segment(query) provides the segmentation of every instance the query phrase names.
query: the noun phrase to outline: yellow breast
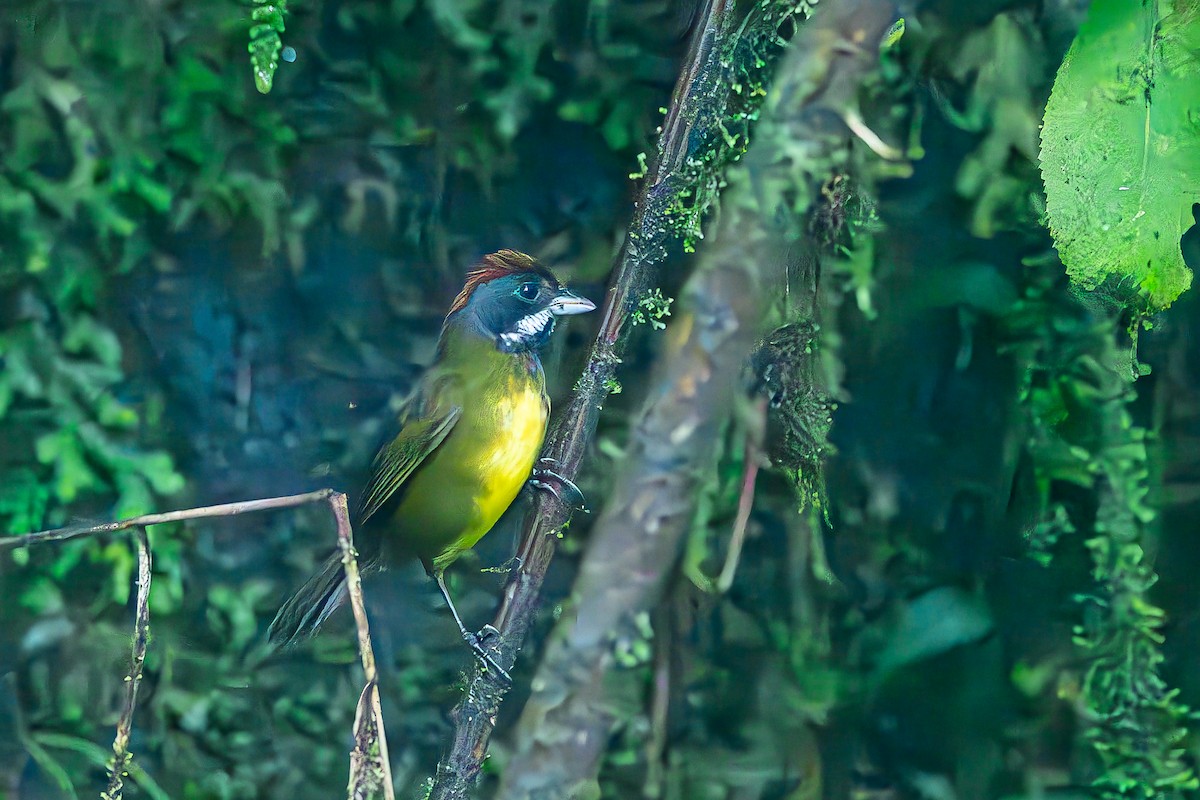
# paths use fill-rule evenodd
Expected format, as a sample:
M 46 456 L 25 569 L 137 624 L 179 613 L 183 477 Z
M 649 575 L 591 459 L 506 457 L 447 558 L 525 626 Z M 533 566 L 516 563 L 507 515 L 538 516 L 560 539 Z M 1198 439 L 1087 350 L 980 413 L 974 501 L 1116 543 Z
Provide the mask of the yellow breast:
M 498 432 L 481 451 L 477 462 L 483 490 L 478 498 L 479 511 L 489 527 L 498 519 L 512 502 L 528 478 L 543 442 L 547 419 L 547 405 L 540 390 L 529 381 L 513 381 L 495 396 L 491 413 L 495 414 L 493 430 Z
M 498 351 L 490 340 L 475 336 L 447 339 L 438 369 L 447 377 L 444 403 L 457 405 L 462 412 L 450 433 L 406 483 L 403 499 L 391 517 L 397 555 L 406 550 L 420 557 L 430 572 L 439 573 L 487 534 L 519 494 L 530 475 L 543 443 L 549 410 L 540 363 L 534 358 L 520 358 Z

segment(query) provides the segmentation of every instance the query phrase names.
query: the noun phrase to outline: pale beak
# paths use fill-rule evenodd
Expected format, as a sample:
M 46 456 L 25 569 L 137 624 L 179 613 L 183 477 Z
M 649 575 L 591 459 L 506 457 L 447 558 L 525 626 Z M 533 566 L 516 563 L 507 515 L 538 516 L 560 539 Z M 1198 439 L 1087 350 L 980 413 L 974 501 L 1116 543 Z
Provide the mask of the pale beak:
M 548 310 L 555 316 L 575 315 L 589 312 L 595 309 L 596 305 L 591 301 L 575 294 L 563 287 L 548 306 Z

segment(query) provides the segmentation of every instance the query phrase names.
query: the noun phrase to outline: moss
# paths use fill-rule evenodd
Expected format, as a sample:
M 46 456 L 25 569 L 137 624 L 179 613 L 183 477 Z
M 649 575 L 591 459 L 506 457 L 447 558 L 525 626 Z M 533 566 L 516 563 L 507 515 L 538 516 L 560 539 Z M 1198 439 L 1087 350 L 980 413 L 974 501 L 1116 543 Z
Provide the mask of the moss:
M 1161 676 L 1164 612 L 1154 604 L 1149 592 L 1158 579 L 1147 555 L 1158 515 L 1148 502 L 1150 479 L 1147 431 L 1136 422 L 1130 409 L 1136 397 L 1127 364 L 1128 352 L 1118 344 L 1110 315 L 1092 316 L 1068 298 L 1047 293 L 1036 285 L 1014 310 L 1012 319 L 1023 321 L 1018 337 L 1036 336 L 1039 342 L 1023 392 L 1032 427 L 1031 448 L 1043 519 L 1029 536 L 1030 553 L 1041 563 L 1049 566 L 1063 536 L 1081 536 L 1091 560 L 1092 586 L 1076 594 L 1082 616 L 1074 631 L 1074 642 L 1086 659 L 1078 697 L 1086 709 L 1085 739 L 1092 745 L 1095 760 L 1094 783 L 1105 798 L 1171 798 L 1200 784 L 1181 747 L 1191 713 Z M 1084 486 L 1091 491 L 1091 504 L 1080 505 L 1067 486 Z
M 751 364 L 757 391 L 769 400 L 767 451 L 773 465 L 789 477 L 798 492 L 801 510 L 810 505 L 820 511 L 829 522 L 824 471 L 825 460 L 834 451 L 828 439 L 836 405 L 818 381 L 818 328 L 811 321 L 785 324 L 767 336 L 755 352 Z

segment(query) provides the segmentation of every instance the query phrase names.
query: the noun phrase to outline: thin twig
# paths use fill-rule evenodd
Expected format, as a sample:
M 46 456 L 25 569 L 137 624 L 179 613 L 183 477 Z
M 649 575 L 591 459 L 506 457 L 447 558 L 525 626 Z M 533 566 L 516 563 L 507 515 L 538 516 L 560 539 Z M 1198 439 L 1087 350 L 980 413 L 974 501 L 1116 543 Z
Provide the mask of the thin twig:
M 755 416 L 745 436 L 743 456 L 744 470 L 742 487 L 740 492 L 738 509 L 725 561 L 716 583 L 717 591 L 722 594 L 728 591 L 732 584 L 745 540 L 748 523 L 753 504 L 757 476 L 759 471 L 767 403 L 765 398 L 760 398 L 753 408 Z
M 132 528 L 202 518 L 233 516 L 250 512 L 293 507 L 326 500 L 334 493 L 332 489 L 322 489 L 308 493 L 200 507 L 161 513 L 143 515 L 118 521 L 88 526 L 71 526 L 10 537 L 0 538 L 0 549 L 51 541 L 62 541 L 120 531 Z
M 357 708 L 355 726 L 355 749 L 351 755 L 349 797 L 353 800 L 382 795 L 385 800 L 395 800 L 378 689 L 378 678 L 369 632 L 345 494 L 326 488 L 307 493 L 200 507 L 147 515 L 89 526 L 73 526 L 0 539 L 0 549 L 100 535 L 136 528 L 139 559 L 137 607 L 132 661 L 125 703 L 118 724 L 108 786 L 101 800 L 118 800 L 122 797 L 123 781 L 130 762 L 128 747 L 138 684 L 141 680 L 149 629 L 148 596 L 150 584 L 151 556 L 145 528 L 151 525 L 195 519 L 232 516 L 252 512 L 294 507 L 317 502 L 328 502 L 337 523 L 338 542 L 342 552 L 349 596 L 357 627 L 359 647 L 366 683 Z
M 646 745 L 646 776 L 643 788 L 643 798 L 659 798 L 663 796 L 666 776 L 666 753 L 670 715 L 672 684 L 672 662 L 676 646 L 675 615 L 670 604 L 663 604 L 655 615 L 653 626 L 654 636 L 654 666 L 650 713 L 650 733 Z
M 113 747 L 113 755 L 108 768 L 109 779 L 106 790 L 101 793 L 101 800 L 122 800 L 124 779 L 127 775 L 130 759 L 129 744 L 138 688 L 141 681 L 149 636 L 149 615 L 148 600 L 151 581 L 152 559 L 145 527 L 138 527 L 136 534 L 138 569 L 136 607 L 130 671 L 126 678 L 126 691 L 124 703 L 118 722 Z
M 363 800 L 381 795 L 387 800 L 394 800 L 394 790 L 378 688 L 378 679 L 362 592 L 346 497 L 344 493 L 334 493 L 327 499 L 337 522 L 338 543 L 341 550 L 348 594 L 356 625 L 360 655 L 366 684 L 358 702 L 354 726 L 355 746 L 351 753 L 348 792 L 349 800 Z

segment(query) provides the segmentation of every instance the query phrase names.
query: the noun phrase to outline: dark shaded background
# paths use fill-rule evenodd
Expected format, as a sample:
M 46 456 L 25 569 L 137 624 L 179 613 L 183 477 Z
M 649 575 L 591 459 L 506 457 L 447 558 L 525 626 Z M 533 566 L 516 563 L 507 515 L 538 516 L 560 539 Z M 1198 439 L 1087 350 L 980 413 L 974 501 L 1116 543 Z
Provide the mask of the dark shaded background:
M 473 260 L 503 246 L 534 253 L 581 293 L 599 299 L 627 217 L 638 153 L 650 150 L 696 10 L 692 2 L 293 1 L 283 42 L 297 51 L 265 97 L 254 90 L 247 53 L 247 6 L 235 3 L 12 3 L 0 15 L 0 517 L 7 532 L 333 486 L 354 491 L 408 386 L 430 358 L 442 315 Z M 623 711 L 601 779 L 606 796 L 704 798 L 927 797 L 1082 797 L 1099 768 L 1083 736 L 1093 720 L 1081 684 L 1094 657 L 1071 642 L 1094 590 L 1087 539 L 1101 489 L 1054 447 L 1070 440 L 1094 463 L 1103 449 L 1089 421 L 1113 412 L 1104 398 L 1085 400 L 1074 434 L 1040 402 L 1078 376 L 1078 359 L 1117 360 L 1128 344 L 1116 313 L 1073 297 L 1042 226 L 1036 145 L 1042 105 L 1081 14 L 1073 2 L 928 3 L 905 10 L 907 30 L 865 108 L 877 131 L 909 147 L 913 167 L 852 177 L 855 201 L 833 237 L 843 248 L 822 261 L 822 350 L 838 402 L 827 474 L 830 528 L 822 528 L 781 475 L 764 476 L 738 577 L 727 596 L 705 593 L 682 574 L 652 624 L 655 642 L 612 677 L 612 702 Z M 337 616 L 310 646 L 272 656 L 261 639 L 274 610 L 334 542 L 326 511 L 313 509 L 154 529 L 153 637 L 132 742 L 143 795 L 191 798 L 331 797 L 343 791 L 358 677 L 349 619 Z M 123 537 L 0 553 L 0 798 L 89 795 L 100 782 L 126 673 L 134 553 Z M 1194 531 L 1198 513 L 1196 302 L 1189 293 L 1140 338 L 1139 357 L 1151 367 L 1129 409 L 1150 437 L 1151 505 L 1161 511 L 1144 543 L 1162 578 L 1148 597 L 1167 611 L 1164 675 L 1189 706 L 1199 700 Z M 414 565 L 367 583 L 395 775 L 412 797 L 435 765 L 467 655 L 431 587 Z M 592 505 L 602 505 L 656 341 L 646 326 L 638 332 L 582 481 Z M 741 479 L 736 424 L 684 560 L 711 575 L 719 569 Z M 513 514 L 452 575 L 465 617 L 481 624 L 494 607 L 503 575 L 479 571 L 511 556 Z M 578 318 L 545 356 L 556 398 L 568 391 L 596 320 Z M 547 612 L 566 596 L 588 522 L 574 524 L 547 585 Z M 550 612 L 519 666 L 489 770 L 504 769 L 504 727 L 517 713 Z M 668 719 L 650 715 L 655 646 L 673 665 Z M 661 278 L 670 296 L 692 264 L 680 247 Z

